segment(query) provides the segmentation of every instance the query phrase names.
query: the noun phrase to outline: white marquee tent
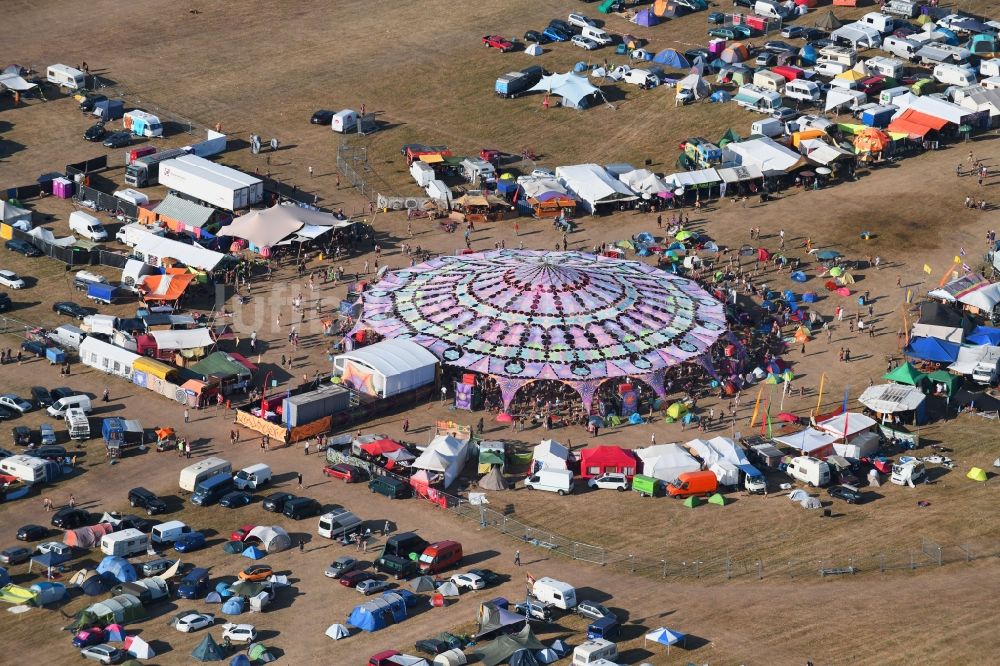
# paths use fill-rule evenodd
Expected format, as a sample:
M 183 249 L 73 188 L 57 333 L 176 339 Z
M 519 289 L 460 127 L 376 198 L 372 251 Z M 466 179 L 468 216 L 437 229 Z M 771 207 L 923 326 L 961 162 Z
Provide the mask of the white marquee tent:
M 681 473 L 701 470 L 701 463 L 687 452 L 684 448 L 677 444 L 660 444 L 633 451 L 642 461 L 643 474 L 668 482 L 676 481 Z
M 569 449 L 560 443 L 550 439 L 540 441 L 540 443 L 533 450 L 533 462 L 532 467 L 534 471 L 540 468 L 557 469 L 568 469 L 568 461 L 572 460 L 573 456 Z
M 434 382 L 436 375 L 437 358 L 423 346 L 409 340 L 396 338 L 387 340 L 365 347 L 346 352 L 335 357 L 334 366 L 341 374 L 345 383 L 349 383 L 357 390 L 373 395 L 388 397 Z
M 586 77 L 570 72 L 545 76 L 533 87 L 528 91 L 540 91 L 560 96 L 562 100 L 562 105 L 569 108 L 585 108 L 589 105 L 587 100 L 593 95 L 600 94 L 600 89 L 592 84 Z
M 580 165 L 561 166 L 556 168 L 556 175 L 560 182 L 582 203 L 582 207 L 588 212 L 593 213 L 598 205 L 609 204 L 615 204 L 625 201 L 631 201 L 637 198 L 634 192 L 623 183 L 609 173 L 602 167 L 596 164 L 578 164 Z

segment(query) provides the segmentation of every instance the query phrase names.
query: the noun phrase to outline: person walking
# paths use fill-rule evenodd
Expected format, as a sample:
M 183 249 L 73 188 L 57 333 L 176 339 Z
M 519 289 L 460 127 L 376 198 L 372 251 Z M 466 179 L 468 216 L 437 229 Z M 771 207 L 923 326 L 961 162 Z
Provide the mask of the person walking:
M 305 540 L 304 539 L 300 539 L 299 544 L 299 549 L 300 553 L 304 553 Z M 310 169 L 311 171 L 311 166 Z
M 43 506 L 46 512 L 50 512 L 52 509 L 52 502 L 50 498 L 49 497 L 45 497 L 43 501 Z
M 297 473 L 297 484 L 299 488 L 303 488 L 303 476 L 301 473 Z
M 185 407 L 183 414 L 184 422 L 187 423 L 189 422 L 189 410 Z
M 514 557 L 514 562 L 515 566 L 520 567 L 521 565 L 521 558 L 520 551 L 516 549 Z
M 76 504 L 75 496 L 71 494 L 68 505 L 70 509 L 75 508 Z
M 191 447 L 190 443 L 186 439 L 184 442 L 185 451 L 185 455 L 187 459 L 191 459 Z
M 308 172 L 309 178 L 312 178 L 314 174 L 314 171 L 313 166 L 310 165 L 308 168 Z
M 103 391 L 102 397 L 102 401 L 106 403 L 109 402 L 110 398 L 110 392 L 109 388 L 105 387 Z
M 390 528 L 390 524 L 389 520 L 386 520 L 384 524 L 383 531 L 383 536 L 387 536 L 389 534 Z

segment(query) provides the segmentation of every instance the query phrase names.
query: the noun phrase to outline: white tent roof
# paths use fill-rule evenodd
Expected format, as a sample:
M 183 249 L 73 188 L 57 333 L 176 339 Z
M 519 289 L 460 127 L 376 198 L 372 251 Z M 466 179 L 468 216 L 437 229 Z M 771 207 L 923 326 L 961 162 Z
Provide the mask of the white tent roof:
M 361 362 L 386 376 L 392 376 L 436 365 L 438 361 L 434 354 L 422 346 L 412 341 L 404 339 L 388 339 L 378 343 L 341 354 L 337 358 L 353 359 Z
M 748 460 L 743 450 L 732 440 L 725 437 L 719 436 L 707 441 L 698 438 L 687 442 L 687 447 L 693 450 L 696 455 L 704 460 L 706 464 L 710 465 L 719 461 L 725 461 L 734 465 L 748 464 Z
M 163 258 L 172 258 L 194 268 L 211 272 L 224 259 L 225 255 L 205 248 L 196 244 L 188 244 L 152 234 L 143 234 L 134 248 L 137 253 L 146 256 L 146 262 L 157 266 Z
M 572 72 L 567 72 L 562 74 L 553 74 L 542 78 L 530 91 L 540 91 L 558 95 L 564 98 L 573 106 L 578 106 L 585 97 L 600 91 L 598 87 L 594 86 L 584 77 Z
M 451 463 L 452 458 L 432 449 L 427 449 L 411 463 L 411 467 L 418 469 L 424 469 L 430 471 L 441 472 L 445 472 Z
M 849 413 L 833 416 L 818 424 L 818 428 L 836 435 L 839 438 L 844 436 L 848 437 L 868 429 L 878 422 L 865 415 L 860 413 Z
M 924 401 L 925 396 L 921 390 L 913 386 L 898 384 L 885 384 L 868 387 L 859 398 L 859 402 L 874 411 L 882 414 L 914 410 Z
M 958 355 L 956 361 L 948 366 L 948 370 L 956 374 L 971 375 L 975 367 L 981 360 L 996 359 L 1000 358 L 1000 347 L 988 345 L 981 345 L 977 346 L 963 346 L 959 348 Z
M 1000 301 L 1000 283 L 994 283 L 964 294 L 958 297 L 958 301 L 966 305 L 990 312 Z
M 722 180 L 727 183 L 746 181 L 762 177 L 762 173 L 759 167 L 755 165 L 747 165 L 743 166 L 730 168 L 722 168 L 717 170 L 718 174 Z
M 337 623 L 333 624 L 326 630 L 325 635 L 334 640 L 339 640 L 350 636 L 349 630 L 342 624 Z
M 535 446 L 533 450 L 533 460 L 541 463 L 543 467 L 561 469 L 567 469 L 567 460 L 570 460 L 572 455 L 568 448 L 553 440 L 549 439 L 547 440 L 542 440 L 539 445 Z
M 665 481 L 674 482 L 681 473 L 700 470 L 702 465 L 678 444 L 664 444 L 635 450 L 636 455 L 643 461 L 643 474 Z
M 19 69 L 16 65 L 10 65 L 0 72 L 0 89 L 5 88 L 17 91 L 26 91 L 37 87 L 37 84 L 28 82 L 21 75 Z
M 924 95 L 918 96 L 911 93 L 907 93 L 892 98 L 892 104 L 898 107 L 899 111 L 893 117 L 899 117 L 906 109 L 912 109 L 955 124 L 961 124 L 963 119 L 974 112 L 960 105 Z
M 666 176 L 664 180 L 672 187 L 678 187 L 695 186 L 710 183 L 720 182 L 722 180 L 717 170 L 712 168 L 698 170 L 679 172 Z
M 196 328 L 194 329 L 186 329 L 151 331 L 150 335 L 154 338 L 159 349 L 193 349 L 211 346 L 214 342 L 208 328 Z
M 730 143 L 723 148 L 723 159 L 727 166 L 756 166 L 764 173 L 771 171 L 787 171 L 798 165 L 803 158 L 799 154 L 767 137 L 738 142 Z
M 61 247 L 69 247 L 74 245 L 77 241 L 76 237 L 72 235 L 60 238 L 56 238 L 52 231 L 43 227 L 34 227 L 28 234 L 43 241 L 43 242 Z
M 580 199 L 593 205 L 611 202 L 632 200 L 636 199 L 635 193 L 597 164 L 581 164 L 557 167 L 556 176 L 570 192 L 574 193 Z
M 450 486 L 464 466 L 468 451 L 468 443 L 450 436 L 438 435 L 432 441 L 426 449 L 411 463 L 411 467 L 424 470 L 444 473 L 444 487 Z
M 0 199 L 0 221 L 9 223 L 21 220 L 25 220 L 30 221 L 32 214 L 30 210 L 16 206 L 8 201 Z
M 652 172 L 645 169 L 636 169 L 625 173 L 619 174 L 618 178 L 628 187 L 635 192 L 653 195 L 661 192 L 670 191 L 670 186 Z
M 331 214 L 291 205 L 277 205 L 268 209 L 251 211 L 235 219 L 232 223 L 221 230 L 218 235 L 243 238 L 257 247 L 270 247 L 298 231 L 300 236 L 304 226 L 331 228 L 338 220 Z M 315 234 L 323 233 L 324 229 Z
M 542 55 L 543 51 L 542 47 L 538 43 L 528 45 L 525 49 L 525 54 L 532 56 L 537 56 Z
M 788 435 L 774 437 L 774 440 L 794 450 L 807 454 L 821 449 L 830 445 L 841 436 L 811 428 L 807 428 L 799 432 Z M 841 427 L 843 424 L 843 420 L 841 416 Z
M 800 152 L 813 162 L 823 165 L 828 165 L 836 161 L 845 157 L 853 157 L 853 154 L 841 148 L 827 144 L 824 140 L 818 139 L 808 139 L 800 141 Z
M 537 197 L 548 192 L 557 192 L 564 195 L 569 196 L 569 193 L 563 185 L 557 180 L 553 178 L 520 177 L 517 182 L 522 188 L 526 196 L 530 198 Z
M 827 94 L 824 111 L 828 111 L 846 105 L 852 105 L 858 103 L 864 103 L 867 99 L 867 95 L 862 91 L 835 87 L 831 87 Z

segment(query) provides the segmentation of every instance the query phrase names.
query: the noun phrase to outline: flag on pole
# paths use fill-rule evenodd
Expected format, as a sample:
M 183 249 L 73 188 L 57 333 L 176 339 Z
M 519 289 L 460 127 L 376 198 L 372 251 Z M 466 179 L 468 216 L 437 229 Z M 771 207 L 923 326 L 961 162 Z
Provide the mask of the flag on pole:
M 953 260 L 954 263 L 957 264 L 961 264 L 962 262 L 961 258 L 960 257 L 956 255 Z
M 758 393 L 755 402 L 754 409 L 752 414 L 750 423 L 750 427 L 753 428 L 756 422 L 759 412 L 760 403 L 762 398 L 762 393 L 764 386 L 762 382 L 759 387 Z
M 911 289 L 907 289 L 906 296 L 906 303 L 908 304 L 912 304 L 913 293 Z
M 932 274 L 932 269 L 929 265 L 925 263 L 923 266 L 923 271 L 928 274 Z
M 967 272 L 971 272 L 972 270 L 970 266 L 964 263 L 962 265 L 962 269 Z
M 816 408 L 814 414 L 814 415 L 818 415 L 820 410 L 825 381 L 825 373 L 823 373 L 820 380 L 819 387 L 819 391 Z
M 765 410 L 768 416 L 762 417 L 761 422 L 761 430 L 760 434 L 764 436 L 767 422 L 769 421 L 769 398 L 765 402 Z
M 849 415 L 848 412 L 849 392 L 850 388 L 848 384 L 848 386 L 845 390 L 844 399 L 843 398 L 842 408 L 844 415 L 844 432 L 843 437 L 846 439 L 848 432 Z
M 536 581 L 535 577 L 533 577 L 530 573 L 526 573 L 526 582 L 529 587 L 533 587 Z
M 965 247 L 960 247 L 960 256 L 966 256 L 966 252 L 964 248 Z

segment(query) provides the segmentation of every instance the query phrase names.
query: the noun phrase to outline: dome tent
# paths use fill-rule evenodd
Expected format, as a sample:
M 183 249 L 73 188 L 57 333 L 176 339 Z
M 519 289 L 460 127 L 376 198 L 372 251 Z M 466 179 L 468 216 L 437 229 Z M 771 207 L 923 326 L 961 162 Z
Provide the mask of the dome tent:
M 224 658 L 223 650 L 216 642 L 210 633 L 206 633 L 200 644 L 192 651 L 191 656 L 196 660 L 201 662 L 210 661 L 222 661 Z
M 138 578 L 136 571 L 132 564 L 123 558 L 116 556 L 106 556 L 99 564 L 96 571 L 107 583 L 111 584 L 135 582 Z

